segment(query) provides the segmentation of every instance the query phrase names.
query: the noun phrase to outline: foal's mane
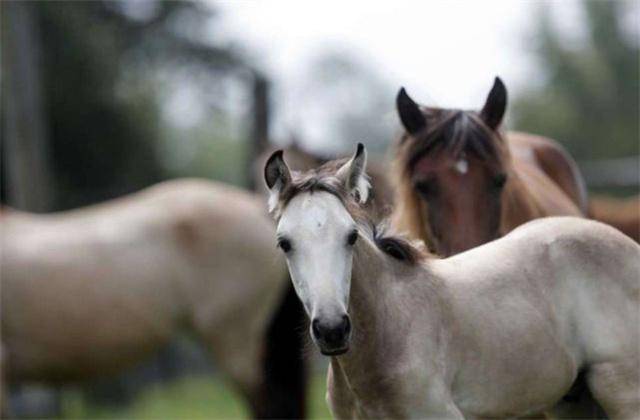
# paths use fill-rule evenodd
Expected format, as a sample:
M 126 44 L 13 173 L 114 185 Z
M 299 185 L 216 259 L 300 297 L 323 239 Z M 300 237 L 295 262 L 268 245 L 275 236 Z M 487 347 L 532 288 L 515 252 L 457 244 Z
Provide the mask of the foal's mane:
M 319 191 L 326 192 L 338 198 L 358 225 L 366 228 L 378 249 L 392 258 L 414 266 L 429 256 L 422 247 L 402 236 L 390 233 L 386 220 L 376 225 L 372 220 L 367 211 L 345 188 L 343 182 L 336 177 L 337 172 L 349 159 L 339 159 L 327 162 L 319 167 L 303 172 L 293 172 L 291 184 L 281 193 L 276 216 L 279 218 L 285 206 L 297 195 L 303 193 L 312 194 Z

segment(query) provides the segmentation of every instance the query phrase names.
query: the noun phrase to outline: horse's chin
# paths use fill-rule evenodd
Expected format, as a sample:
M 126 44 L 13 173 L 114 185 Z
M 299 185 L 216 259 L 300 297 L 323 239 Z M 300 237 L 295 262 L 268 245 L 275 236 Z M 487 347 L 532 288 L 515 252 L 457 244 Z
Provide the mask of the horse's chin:
M 348 345 L 344 347 L 337 349 L 320 349 L 321 353 L 326 356 L 336 356 L 344 354 L 349 351 L 349 347 Z

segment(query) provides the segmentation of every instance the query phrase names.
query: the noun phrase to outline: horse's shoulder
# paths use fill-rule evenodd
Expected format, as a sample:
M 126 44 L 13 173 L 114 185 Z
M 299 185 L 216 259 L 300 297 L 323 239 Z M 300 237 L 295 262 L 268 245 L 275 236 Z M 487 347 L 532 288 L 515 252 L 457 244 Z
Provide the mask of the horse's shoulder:
M 508 131 L 506 134 L 506 139 L 510 146 L 538 148 L 556 148 L 563 149 L 557 141 L 547 137 L 535 134 L 516 131 Z
M 519 132 L 509 132 L 507 136 L 510 149 L 512 149 L 514 156 L 529 156 L 543 172 L 561 188 L 572 200 L 575 204 L 579 206 L 581 211 L 586 215 L 587 209 L 587 195 L 584 181 L 576 163 L 572 157 L 560 143 L 550 138 L 532 134 Z

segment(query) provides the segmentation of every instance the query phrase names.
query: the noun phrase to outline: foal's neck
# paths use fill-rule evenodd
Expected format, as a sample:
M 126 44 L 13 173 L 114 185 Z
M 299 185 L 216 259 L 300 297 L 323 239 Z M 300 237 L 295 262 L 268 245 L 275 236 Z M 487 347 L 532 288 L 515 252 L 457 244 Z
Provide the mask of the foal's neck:
M 405 349 L 407 336 L 406 331 L 414 314 L 411 307 L 417 300 L 407 297 L 415 291 L 426 296 L 432 280 L 427 269 L 420 265 L 414 266 L 393 260 L 381 252 L 371 239 L 365 237 L 356 247 L 354 255 L 350 295 L 349 312 L 353 326 L 353 333 L 349 352 L 332 359 L 334 374 L 342 373 L 352 392 L 374 393 L 385 391 L 376 388 L 389 381 L 383 380 Z M 432 298 L 417 299 L 422 307 L 414 309 L 418 312 L 429 309 Z

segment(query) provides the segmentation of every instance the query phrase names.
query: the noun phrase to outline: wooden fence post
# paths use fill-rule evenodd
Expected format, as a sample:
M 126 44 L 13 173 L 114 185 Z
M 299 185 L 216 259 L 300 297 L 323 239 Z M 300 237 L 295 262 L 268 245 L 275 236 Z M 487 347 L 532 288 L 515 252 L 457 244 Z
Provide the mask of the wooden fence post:
M 40 36 L 32 3 L 12 1 L 3 3 L 2 30 L 2 74 L 3 78 L 2 89 L 3 124 L 2 135 L 2 157 L 5 193 L 4 199 L 8 205 L 19 209 L 40 212 L 52 210 L 54 203 L 53 174 L 50 168 L 50 157 L 45 114 L 44 108 Z
M 255 171 L 254 165 L 257 158 L 267 149 L 269 142 L 269 121 L 270 115 L 269 92 L 269 82 L 264 76 L 254 71 L 253 78 L 253 90 L 252 125 L 252 129 L 247 159 L 247 171 L 248 179 L 247 184 L 249 189 L 255 191 L 257 188 L 254 175 Z

